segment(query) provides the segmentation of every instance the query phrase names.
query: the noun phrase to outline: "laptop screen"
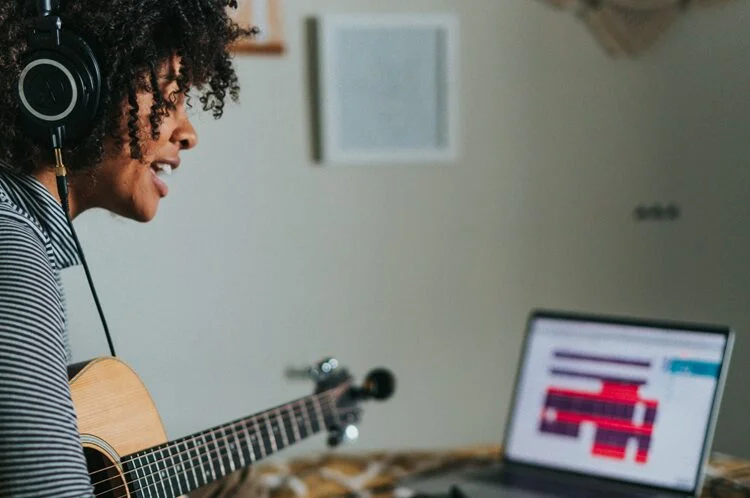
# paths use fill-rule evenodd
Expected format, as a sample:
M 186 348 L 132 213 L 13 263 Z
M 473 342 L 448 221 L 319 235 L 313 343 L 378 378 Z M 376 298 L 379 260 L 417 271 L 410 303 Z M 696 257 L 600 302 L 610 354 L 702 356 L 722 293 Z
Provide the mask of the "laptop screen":
M 623 321 L 534 313 L 531 317 L 505 442 L 506 458 L 513 461 L 684 491 L 694 490 L 700 481 L 705 448 L 713 431 L 715 401 L 721 389 L 731 334 L 728 329 L 664 325 L 651 325 L 645 322 Z

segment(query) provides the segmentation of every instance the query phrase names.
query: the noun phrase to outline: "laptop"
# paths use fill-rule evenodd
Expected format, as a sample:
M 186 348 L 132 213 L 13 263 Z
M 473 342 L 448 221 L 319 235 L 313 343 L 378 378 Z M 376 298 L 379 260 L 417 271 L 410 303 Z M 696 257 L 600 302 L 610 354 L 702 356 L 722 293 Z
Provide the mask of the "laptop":
M 680 323 L 541 310 L 530 313 L 504 439 L 504 456 L 501 464 L 491 469 L 440 476 L 411 487 L 419 494 L 438 497 L 437 488 L 451 486 L 453 496 L 480 497 L 488 496 L 529 497 L 555 496 L 596 497 L 664 496 L 689 497 L 700 494 L 735 334 L 726 326 Z

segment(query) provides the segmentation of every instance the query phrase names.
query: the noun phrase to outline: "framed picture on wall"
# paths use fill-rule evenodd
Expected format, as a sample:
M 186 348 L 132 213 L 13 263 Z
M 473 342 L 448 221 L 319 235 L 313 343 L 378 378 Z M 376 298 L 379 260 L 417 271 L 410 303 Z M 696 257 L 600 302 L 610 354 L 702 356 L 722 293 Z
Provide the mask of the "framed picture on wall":
M 317 27 L 318 65 L 318 156 L 325 163 L 363 164 L 394 163 L 440 163 L 454 161 L 457 155 L 458 83 L 457 53 L 458 37 L 458 18 L 452 14 L 332 14 L 321 16 Z
M 243 28 L 250 28 L 254 27 L 258 29 L 258 34 L 252 39 L 239 42 L 232 46 L 232 52 L 250 54 L 256 53 L 263 54 L 280 54 L 284 52 L 285 46 L 283 32 L 283 22 L 281 8 L 281 0 L 238 0 L 238 9 L 228 8 L 229 16 Z

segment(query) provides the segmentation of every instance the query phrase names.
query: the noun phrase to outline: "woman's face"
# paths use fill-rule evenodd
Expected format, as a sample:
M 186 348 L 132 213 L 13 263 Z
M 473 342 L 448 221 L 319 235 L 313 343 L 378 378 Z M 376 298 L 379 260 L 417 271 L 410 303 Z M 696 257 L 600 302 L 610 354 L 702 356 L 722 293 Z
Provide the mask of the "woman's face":
M 143 222 L 150 221 L 156 214 L 160 200 L 168 195 L 168 187 L 160 177 L 165 170 L 178 168 L 181 151 L 193 148 L 197 143 L 197 135 L 187 115 L 184 94 L 178 94 L 174 109 L 164 116 L 159 128 L 158 138 L 152 138 L 149 116 L 154 99 L 150 91 L 137 93 L 139 112 L 139 138 L 143 154 L 143 160 L 131 158 L 129 137 L 125 137 L 121 146 L 116 145 L 116 141 L 108 138 L 104 143 L 105 151 L 104 157 L 91 176 L 92 185 L 81 191 L 89 191 L 85 199 L 79 199 L 81 208 L 100 207 L 127 218 Z M 160 80 L 161 91 L 165 98 L 177 90 L 177 82 L 168 80 L 168 74 L 178 74 L 179 62 L 175 58 L 170 62 L 172 69 L 165 63 Z

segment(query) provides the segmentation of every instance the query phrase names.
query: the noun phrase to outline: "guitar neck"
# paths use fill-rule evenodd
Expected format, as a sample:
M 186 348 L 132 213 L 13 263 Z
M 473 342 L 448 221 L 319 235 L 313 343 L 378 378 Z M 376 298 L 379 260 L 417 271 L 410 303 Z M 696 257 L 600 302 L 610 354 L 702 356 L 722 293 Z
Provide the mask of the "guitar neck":
M 190 492 L 271 455 L 302 440 L 338 424 L 341 414 L 337 412 L 336 398 L 345 385 L 313 395 L 219 426 L 127 456 L 122 459 L 123 470 L 128 477 L 132 495 L 139 498 L 162 497 L 173 498 Z

